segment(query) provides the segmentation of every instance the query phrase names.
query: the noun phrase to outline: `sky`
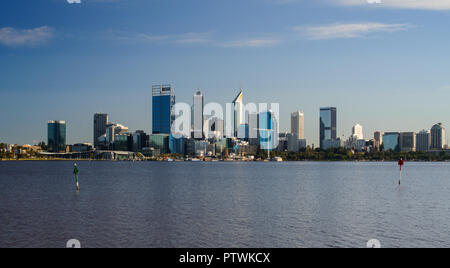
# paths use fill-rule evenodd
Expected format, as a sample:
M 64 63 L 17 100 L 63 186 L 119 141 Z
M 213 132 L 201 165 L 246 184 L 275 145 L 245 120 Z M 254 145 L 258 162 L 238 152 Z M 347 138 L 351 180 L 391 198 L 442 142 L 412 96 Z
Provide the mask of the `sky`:
M 132 130 L 141 129 L 151 133 L 151 88 L 152 84 L 173 83 L 178 101 L 190 103 L 197 88 L 202 88 L 206 102 L 228 103 L 234 99 L 240 88 L 244 88 L 244 102 L 265 103 L 280 103 L 280 126 L 282 131 L 290 131 L 290 113 L 299 110 L 305 112 L 305 134 L 309 144 L 319 144 L 319 107 L 335 106 L 338 110 L 338 135 L 347 138 L 354 124 L 362 124 L 366 138 L 373 138 L 373 131 L 419 131 L 441 121 L 447 127 L 450 122 L 450 34 L 448 26 L 450 21 L 450 0 L 80 0 L 2 0 L 0 6 L 0 142 L 30 144 L 47 139 L 47 120 L 67 120 L 67 143 L 92 142 L 93 114 L 97 112 L 109 113 L 110 121 L 124 124 Z

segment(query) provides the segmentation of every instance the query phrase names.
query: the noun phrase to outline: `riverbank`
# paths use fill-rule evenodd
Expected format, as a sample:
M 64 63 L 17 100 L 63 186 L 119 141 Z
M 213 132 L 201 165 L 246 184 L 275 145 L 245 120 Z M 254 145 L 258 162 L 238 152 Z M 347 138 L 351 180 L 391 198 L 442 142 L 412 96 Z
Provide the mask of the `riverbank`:
M 118 160 L 96 159 L 0 159 L 0 162 L 48 162 L 52 161 L 59 162 L 61 161 L 66 162 L 90 162 L 94 161 L 99 162 L 205 162 L 209 163 L 222 162 L 271 162 L 269 163 L 278 162 L 357 162 L 376 163 L 391 162 L 395 163 L 399 160 L 286 160 L 278 161 L 270 160 L 272 161 L 264 160 L 237 160 L 229 159 L 212 161 L 210 160 L 201 160 L 197 161 L 187 160 L 134 160 Z M 409 162 L 418 162 L 416 163 L 424 162 L 422 163 L 438 162 L 445 163 L 450 162 L 450 160 L 413 160 L 406 161 Z

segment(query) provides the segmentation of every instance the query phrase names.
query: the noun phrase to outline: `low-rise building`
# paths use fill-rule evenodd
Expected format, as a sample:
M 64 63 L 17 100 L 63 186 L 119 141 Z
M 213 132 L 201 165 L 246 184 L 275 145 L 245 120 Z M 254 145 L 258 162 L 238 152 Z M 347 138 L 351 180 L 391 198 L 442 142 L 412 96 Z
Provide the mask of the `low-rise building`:
M 72 145 L 71 150 L 73 152 L 87 152 L 94 151 L 94 146 L 90 143 L 80 143 Z
M 385 132 L 383 136 L 383 145 L 384 151 L 400 151 L 400 147 L 399 140 L 400 133 L 396 132 Z
M 165 134 L 151 134 L 149 138 L 149 147 L 160 151 L 161 154 L 166 154 L 170 153 L 169 146 L 169 135 Z
M 401 152 L 415 152 L 416 150 L 416 133 L 414 132 L 402 132 L 404 133 L 400 133 L 399 139 L 400 147 Z
M 424 152 L 429 150 L 430 149 L 431 139 L 431 132 L 428 130 L 423 130 L 416 134 L 416 150 L 419 152 Z
M 340 148 L 344 146 L 343 141 L 340 139 L 333 140 L 331 139 L 327 139 L 322 141 L 322 149 L 324 150 L 328 150 L 332 148 L 336 149 Z

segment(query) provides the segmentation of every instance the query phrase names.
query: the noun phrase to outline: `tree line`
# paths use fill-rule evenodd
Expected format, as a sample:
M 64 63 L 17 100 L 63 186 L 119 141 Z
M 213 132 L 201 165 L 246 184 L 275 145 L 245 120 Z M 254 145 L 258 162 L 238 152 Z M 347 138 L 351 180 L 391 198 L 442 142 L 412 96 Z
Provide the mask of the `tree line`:
M 407 161 L 450 161 L 450 154 L 447 154 L 443 151 L 438 153 L 418 152 L 396 152 L 392 151 L 368 152 L 354 153 L 353 151 L 343 148 L 336 149 L 332 148 L 328 150 L 316 149 L 306 148 L 308 149 L 303 149 L 299 152 L 281 152 L 273 151 L 271 154 L 272 157 L 280 157 L 287 161 L 397 161 L 401 158 Z M 267 151 L 259 150 L 256 158 L 264 159 L 267 158 Z

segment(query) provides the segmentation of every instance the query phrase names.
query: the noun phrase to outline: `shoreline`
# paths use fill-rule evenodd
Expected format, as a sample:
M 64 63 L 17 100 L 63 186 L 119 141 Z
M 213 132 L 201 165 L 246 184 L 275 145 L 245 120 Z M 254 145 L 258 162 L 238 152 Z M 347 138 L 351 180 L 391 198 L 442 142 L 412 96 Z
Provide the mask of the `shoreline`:
M 254 162 L 271 163 L 282 163 L 289 162 L 287 163 L 300 162 L 322 162 L 326 163 L 343 162 L 352 163 L 350 162 L 361 163 L 381 163 L 385 162 L 390 163 L 397 163 L 397 160 L 290 160 L 276 161 L 254 160 L 230 160 L 208 161 L 199 161 L 177 160 L 173 161 L 155 160 L 117 160 L 95 159 L 0 159 L 0 162 L 53 162 L 88 162 L 92 161 L 99 162 L 170 162 L 174 163 L 181 162 L 197 162 L 206 163 L 229 162 L 240 162 L 250 163 Z M 450 163 L 450 160 L 432 160 L 428 161 L 424 160 L 409 160 L 406 162 L 423 163 Z

